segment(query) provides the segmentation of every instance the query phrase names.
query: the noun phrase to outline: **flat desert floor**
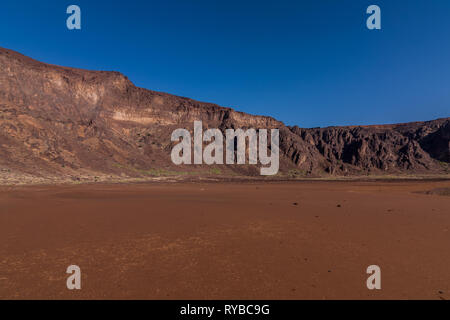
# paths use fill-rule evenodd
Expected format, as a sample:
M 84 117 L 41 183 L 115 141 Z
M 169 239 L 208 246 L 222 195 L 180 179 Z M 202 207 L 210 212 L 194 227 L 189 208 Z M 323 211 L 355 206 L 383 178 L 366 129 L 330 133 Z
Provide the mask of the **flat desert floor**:
M 0 299 L 301 299 L 450 299 L 450 196 L 420 193 L 433 189 L 450 187 L 450 181 L 382 182 L 305 182 L 267 183 L 211 183 L 87 185 L 0 187 Z M 82 289 L 70 291 L 66 287 L 68 265 L 79 265 L 82 275 Z M 367 290 L 368 265 L 378 265 L 381 269 L 381 290 Z

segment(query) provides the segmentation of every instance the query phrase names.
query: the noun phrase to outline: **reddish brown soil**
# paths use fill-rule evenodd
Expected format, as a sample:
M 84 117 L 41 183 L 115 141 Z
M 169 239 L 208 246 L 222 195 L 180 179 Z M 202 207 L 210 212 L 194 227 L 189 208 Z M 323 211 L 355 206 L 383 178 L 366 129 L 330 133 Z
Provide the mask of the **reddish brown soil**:
M 450 197 L 419 192 L 441 188 L 450 188 L 450 182 L 338 182 L 256 183 L 103 185 L 0 187 L 0 298 L 87 299 L 117 298 L 136 299 L 361 299 L 400 298 L 450 299 Z M 373 264 L 380 265 L 382 273 L 382 290 L 370 292 L 366 287 L 366 267 Z M 79 292 L 66 289 L 66 267 L 72 264 L 80 265 L 82 272 L 82 288 Z

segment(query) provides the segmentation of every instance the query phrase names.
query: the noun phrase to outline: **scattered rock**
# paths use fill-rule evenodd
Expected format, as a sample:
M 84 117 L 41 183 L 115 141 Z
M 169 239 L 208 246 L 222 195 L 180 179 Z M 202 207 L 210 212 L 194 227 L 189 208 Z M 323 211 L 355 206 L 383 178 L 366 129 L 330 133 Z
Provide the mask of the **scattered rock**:
M 431 190 L 419 192 L 416 193 L 419 193 L 431 195 L 450 196 L 450 187 L 444 187 L 442 188 L 436 188 Z

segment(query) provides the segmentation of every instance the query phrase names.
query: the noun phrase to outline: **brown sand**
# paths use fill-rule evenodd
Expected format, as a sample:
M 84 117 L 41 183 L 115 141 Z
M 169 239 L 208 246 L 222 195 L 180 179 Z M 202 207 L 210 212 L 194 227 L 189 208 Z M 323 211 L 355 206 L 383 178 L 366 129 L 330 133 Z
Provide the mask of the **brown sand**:
M 450 299 L 450 197 L 419 192 L 450 187 L 450 181 L 437 182 L 340 182 L 258 183 L 98 185 L 15 187 L 0 187 L 0 298 L 87 299 L 117 298 L 136 299 L 361 299 L 401 298 Z M 82 288 L 79 292 L 66 289 L 66 268 L 72 264 L 80 265 L 82 272 Z M 380 265 L 382 274 L 382 290 L 369 291 L 366 286 L 366 267 L 373 264 Z

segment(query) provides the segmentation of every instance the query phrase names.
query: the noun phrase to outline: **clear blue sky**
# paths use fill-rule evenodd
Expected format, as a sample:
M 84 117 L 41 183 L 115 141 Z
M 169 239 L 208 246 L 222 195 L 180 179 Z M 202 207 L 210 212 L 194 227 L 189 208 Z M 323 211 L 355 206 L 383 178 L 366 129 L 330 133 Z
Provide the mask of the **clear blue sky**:
M 0 46 L 12 49 L 48 63 L 98 70 L 116 70 L 125 74 L 138 86 L 232 107 L 245 112 L 272 116 L 288 124 L 306 127 L 338 125 L 390 123 L 425 120 L 450 116 L 450 0 L 313 0 L 304 1 L 226 0 L 166 0 L 124 1 L 104 0 L 38 1 L 2 0 L 0 6 Z M 82 31 L 69 31 L 66 27 L 66 7 L 72 4 L 80 5 L 82 12 Z M 366 27 L 366 8 L 372 4 L 380 5 L 382 12 L 382 31 L 369 31 Z

